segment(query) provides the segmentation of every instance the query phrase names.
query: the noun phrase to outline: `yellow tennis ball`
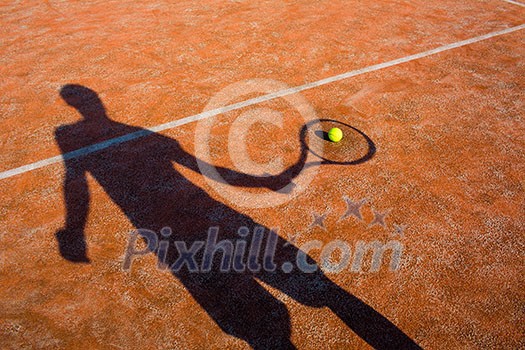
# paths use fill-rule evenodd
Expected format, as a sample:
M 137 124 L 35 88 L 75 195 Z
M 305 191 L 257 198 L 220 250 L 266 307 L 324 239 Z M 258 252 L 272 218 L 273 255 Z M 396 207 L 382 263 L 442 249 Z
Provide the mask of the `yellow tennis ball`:
M 343 134 L 342 130 L 336 127 L 332 128 L 331 128 L 328 133 L 328 138 L 333 142 L 339 142 L 343 138 Z

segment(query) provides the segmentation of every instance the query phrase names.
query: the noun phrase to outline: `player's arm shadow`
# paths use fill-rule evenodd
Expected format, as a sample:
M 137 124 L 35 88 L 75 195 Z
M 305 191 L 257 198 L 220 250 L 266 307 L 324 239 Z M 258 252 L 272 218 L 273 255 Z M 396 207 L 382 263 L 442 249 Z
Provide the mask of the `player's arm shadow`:
M 298 271 L 288 274 L 278 271 L 257 273 L 255 277 L 282 291 L 301 303 L 314 307 L 328 307 L 352 330 L 374 348 L 381 349 L 419 349 L 418 345 L 384 316 L 359 299 L 338 286 L 329 279 L 319 269 L 314 273 L 306 273 Z M 89 146 L 94 138 L 83 135 L 84 139 L 75 138 L 75 131 L 59 129 L 56 134 L 56 138 L 65 158 L 66 172 L 64 183 L 64 192 L 66 208 L 66 227 L 56 234 L 60 252 L 65 259 L 75 262 L 89 262 L 84 234 L 89 208 L 90 196 L 85 173 L 92 171 L 93 164 L 68 155 L 84 140 L 89 143 L 81 146 Z M 224 181 L 234 186 L 267 188 L 276 191 L 288 185 L 299 175 L 305 164 L 308 150 L 302 146 L 297 162 L 276 176 L 257 177 L 207 163 L 184 150 L 176 140 L 149 131 L 147 137 L 158 145 L 158 157 L 167 158 L 205 176 L 209 176 L 214 180 Z M 84 87 L 70 88 L 62 91 L 62 97 L 82 114 L 85 119 L 107 118 L 104 108 L 96 93 Z M 285 261 L 291 261 L 300 250 L 280 237 L 278 247 L 288 247 L 284 249 L 278 249 L 276 255 L 276 263 L 280 264 Z M 107 133 L 107 138 L 121 137 L 123 133 L 142 132 L 145 130 L 114 122 L 108 124 L 108 130 L 118 130 L 117 134 Z M 199 302 L 210 315 L 222 313 L 205 295 Z M 195 297 L 199 298 L 198 294 L 202 287 L 211 288 L 212 295 L 221 292 L 208 285 L 199 283 L 192 291 L 191 283 L 186 286 Z M 200 170 L 204 167 L 214 167 L 224 180 L 218 179 Z M 257 343 L 256 329 L 253 327 L 245 338 L 252 345 Z M 96 123 L 87 125 L 75 125 L 73 129 L 90 132 L 90 127 L 98 128 L 101 124 Z M 215 278 L 224 281 L 228 275 L 215 274 Z M 125 188 L 126 184 L 119 183 L 118 176 L 115 180 L 119 187 Z M 222 326 L 227 325 L 228 321 L 215 320 Z M 308 264 L 315 264 L 314 260 L 308 256 Z M 130 216 L 125 204 L 122 209 Z M 248 317 L 238 314 L 239 318 Z M 281 324 L 286 328 L 286 321 Z M 104 161 L 114 160 L 110 157 Z M 226 282 L 225 287 L 232 286 Z M 106 191 L 113 189 L 105 187 Z M 290 335 L 284 334 L 284 339 Z M 232 303 L 231 308 L 236 308 Z
M 290 193 L 296 185 L 292 182 L 301 172 L 304 168 L 305 162 L 307 158 L 307 149 L 303 147 L 296 162 L 282 171 L 278 174 L 272 175 L 258 176 L 241 172 L 224 167 L 212 164 L 204 160 L 197 158 L 188 152 L 175 140 L 169 139 L 168 143 L 172 145 L 171 149 L 172 151 L 170 155 L 173 161 L 203 176 L 220 183 L 236 187 L 253 188 L 264 188 L 273 191 L 283 193 Z

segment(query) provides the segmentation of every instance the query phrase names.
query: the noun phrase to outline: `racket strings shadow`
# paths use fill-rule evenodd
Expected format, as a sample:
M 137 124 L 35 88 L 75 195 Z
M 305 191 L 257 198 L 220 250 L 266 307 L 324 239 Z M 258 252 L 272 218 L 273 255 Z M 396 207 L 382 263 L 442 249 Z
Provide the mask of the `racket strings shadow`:
M 305 124 L 301 129 L 299 136 L 301 143 L 301 148 L 303 152 L 309 152 L 318 158 L 316 161 L 310 161 L 305 164 L 303 170 L 312 167 L 317 167 L 323 165 L 330 165 L 349 166 L 358 165 L 366 162 L 373 158 L 377 149 L 375 144 L 370 137 L 357 128 L 343 122 L 331 119 L 316 119 Z M 333 126 L 344 127 L 346 134 L 338 144 L 331 141 L 326 130 L 327 123 Z M 309 146 L 309 141 L 312 137 L 321 141 L 321 143 L 316 143 L 317 147 L 313 147 Z M 319 127 L 315 125 L 318 124 L 325 127 L 317 130 L 310 130 Z M 352 139 L 352 143 L 347 145 L 348 139 Z M 357 152 L 360 148 L 362 152 Z

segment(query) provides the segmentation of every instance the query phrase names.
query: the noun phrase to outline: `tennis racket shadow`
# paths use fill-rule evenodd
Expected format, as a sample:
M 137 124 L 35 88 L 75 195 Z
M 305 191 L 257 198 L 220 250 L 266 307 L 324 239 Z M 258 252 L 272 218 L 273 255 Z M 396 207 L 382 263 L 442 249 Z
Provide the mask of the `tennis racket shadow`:
M 316 119 L 302 125 L 298 133 L 300 148 L 300 154 L 296 161 L 280 173 L 275 175 L 258 176 L 239 173 L 230 169 L 213 165 L 201 160 L 201 174 L 218 182 L 236 187 L 255 188 L 265 188 L 281 194 L 290 194 L 294 189 L 296 185 L 294 181 L 307 169 L 324 165 L 337 166 L 355 166 L 366 162 L 373 158 L 377 149 L 372 139 L 365 133 L 352 125 L 333 119 Z M 345 136 L 341 142 L 335 143 L 330 141 L 326 132 L 328 126 L 337 126 L 344 130 Z M 215 169 L 220 176 L 214 175 L 212 171 L 206 171 L 211 168 Z
M 358 165 L 364 163 L 373 158 L 377 151 L 377 147 L 371 138 L 365 133 L 359 129 L 351 125 L 338 120 L 324 118 L 311 121 L 302 126 L 299 135 L 302 149 L 315 155 L 320 160 L 304 164 L 307 167 L 325 165 L 338 165 L 343 166 Z M 343 129 L 345 135 L 339 143 L 335 143 L 330 140 L 326 130 L 331 127 L 337 127 Z M 323 142 L 324 146 L 314 148 L 309 145 L 309 138 L 317 138 Z M 350 149 L 350 154 L 348 154 L 349 148 L 357 146 L 361 150 L 357 154 L 354 149 Z M 316 142 L 317 146 L 320 143 Z M 326 152 L 328 147 L 328 153 Z

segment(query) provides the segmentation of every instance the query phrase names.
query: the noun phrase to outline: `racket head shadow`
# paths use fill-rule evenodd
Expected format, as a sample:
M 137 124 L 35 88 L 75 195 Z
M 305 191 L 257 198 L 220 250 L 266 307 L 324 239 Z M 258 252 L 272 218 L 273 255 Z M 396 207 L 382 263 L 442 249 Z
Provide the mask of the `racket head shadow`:
M 370 137 L 360 130 L 344 122 L 331 119 L 316 119 L 304 125 L 301 130 L 300 135 L 301 146 L 319 158 L 319 161 L 313 164 L 353 165 L 360 164 L 369 160 L 373 157 L 376 152 L 376 148 L 375 144 Z M 344 135 L 342 140 L 336 143 L 329 140 L 327 131 L 335 127 L 341 129 Z M 308 142 L 313 138 L 321 138 L 323 141 L 323 147 L 316 147 L 317 143 Z

